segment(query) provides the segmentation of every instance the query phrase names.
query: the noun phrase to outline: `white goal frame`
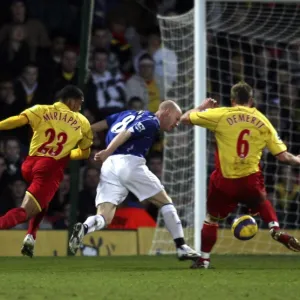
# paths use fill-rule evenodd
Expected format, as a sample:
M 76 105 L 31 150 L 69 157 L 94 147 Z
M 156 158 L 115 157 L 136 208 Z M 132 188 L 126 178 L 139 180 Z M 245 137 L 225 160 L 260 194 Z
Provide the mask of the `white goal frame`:
M 198 127 L 195 127 L 194 134 L 194 197 L 195 201 L 194 208 L 194 246 L 196 251 L 200 252 L 201 246 L 201 231 L 206 212 L 206 191 L 207 179 L 206 148 L 206 129 Z M 195 24 L 194 39 L 194 55 L 195 59 L 194 70 L 194 76 L 195 80 L 194 87 L 194 105 L 195 107 L 199 106 L 206 97 L 206 53 L 207 55 L 206 46 L 206 1 L 194 0 L 194 20 Z

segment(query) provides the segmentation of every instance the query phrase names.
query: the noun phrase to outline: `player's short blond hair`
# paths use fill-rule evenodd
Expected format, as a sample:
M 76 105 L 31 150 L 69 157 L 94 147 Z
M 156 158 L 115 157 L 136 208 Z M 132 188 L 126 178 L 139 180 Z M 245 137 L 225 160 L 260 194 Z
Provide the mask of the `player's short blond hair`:
M 166 110 L 164 109 L 176 110 L 180 112 L 181 112 L 181 109 L 178 104 L 171 100 L 166 100 L 162 102 L 161 103 L 159 106 L 159 110 Z
M 240 82 L 234 85 L 231 89 L 231 100 L 233 100 L 238 104 L 247 104 L 249 101 L 253 96 L 253 91 L 250 85 L 243 81 L 240 81 Z

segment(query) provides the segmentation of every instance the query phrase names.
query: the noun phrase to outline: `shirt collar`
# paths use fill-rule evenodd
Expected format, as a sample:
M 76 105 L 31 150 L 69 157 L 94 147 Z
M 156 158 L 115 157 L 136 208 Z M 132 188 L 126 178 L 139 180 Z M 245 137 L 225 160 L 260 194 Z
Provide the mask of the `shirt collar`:
M 153 117 L 156 121 L 157 119 L 157 121 L 160 127 L 160 121 L 156 115 L 154 114 L 153 113 Z
M 61 102 L 55 102 L 54 104 L 55 108 L 66 110 L 69 110 L 70 112 L 70 108 L 65 104 Z

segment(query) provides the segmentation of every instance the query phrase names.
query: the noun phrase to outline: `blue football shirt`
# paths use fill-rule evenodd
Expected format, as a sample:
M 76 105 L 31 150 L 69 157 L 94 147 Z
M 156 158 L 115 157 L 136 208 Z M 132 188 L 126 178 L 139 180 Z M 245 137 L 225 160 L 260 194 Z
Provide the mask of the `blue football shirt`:
M 132 135 L 129 140 L 119 147 L 113 154 L 129 154 L 141 157 L 145 157 L 156 139 L 160 129 L 159 121 L 156 116 L 152 113 L 148 111 L 138 111 L 128 110 L 123 112 L 111 115 L 106 118 L 107 123 L 109 128 L 106 138 L 106 145 L 107 147 L 116 135 L 123 131 L 128 130 L 132 133 Z

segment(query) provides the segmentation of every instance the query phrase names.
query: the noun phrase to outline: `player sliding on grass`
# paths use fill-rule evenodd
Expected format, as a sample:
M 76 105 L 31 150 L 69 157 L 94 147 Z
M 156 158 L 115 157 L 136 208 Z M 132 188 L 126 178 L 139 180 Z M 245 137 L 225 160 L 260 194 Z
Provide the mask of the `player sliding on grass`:
M 136 195 L 139 200 L 143 201 L 147 199 L 160 208 L 166 226 L 173 238 L 177 249 L 177 254 L 179 259 L 194 259 L 201 256 L 185 244 L 182 225 L 171 199 L 165 191 L 159 180 L 147 167 L 145 158 L 155 139 L 160 129 L 164 131 L 170 131 L 178 125 L 182 113 L 178 105 L 171 101 L 165 101 L 160 106 L 158 111 L 154 114 L 147 111 L 127 111 L 109 116 L 107 119 L 93 125 L 93 130 L 98 131 L 108 130 L 106 141 L 107 148 L 96 154 L 95 159 L 103 162 L 101 170 L 100 181 L 97 190 L 96 202 L 97 214 L 88 218 L 83 224 L 79 223 L 75 224 L 72 236 L 69 242 L 70 249 L 74 254 L 79 247 L 85 234 L 105 228 L 106 225 L 110 224 L 114 216 L 117 206 L 123 202 L 129 191 Z
M 217 240 L 218 220 L 225 218 L 237 208 L 238 203 L 244 203 L 254 213 L 259 213 L 263 221 L 268 224 L 272 238 L 294 251 L 300 251 L 300 244 L 297 239 L 281 231 L 275 211 L 267 197 L 262 173 L 259 166 L 262 152 L 265 147 L 280 161 L 292 165 L 300 165 L 300 158 L 287 152 L 287 148 L 268 119 L 253 106 L 252 88 L 243 81 L 231 87 L 231 97 L 232 107 L 215 108 L 204 111 L 202 106 L 187 112 L 181 118 L 182 123 L 196 125 L 207 128 L 215 133 L 217 146 L 216 157 L 216 170 L 211 174 L 207 202 L 207 215 L 203 226 L 201 238 L 201 257 L 194 263 L 193 268 L 208 268 L 210 261 L 210 253 Z M 204 104 L 211 103 L 212 108 L 215 104 L 212 99 L 207 99 Z
M 9 229 L 30 219 L 28 233 L 23 241 L 22 254 L 32 257 L 33 253 L 37 230 L 39 225 L 47 211 L 48 206 L 59 186 L 63 178 L 64 170 L 70 159 L 74 160 L 88 158 L 93 137 L 90 125 L 87 119 L 79 113 L 83 99 L 83 94 L 81 90 L 74 86 L 66 86 L 59 94 L 60 101 L 50 105 L 37 105 L 25 110 L 18 116 L 11 117 L 0 122 L 0 130 L 8 130 L 29 124 L 33 130 L 33 135 L 30 146 L 29 155 L 22 165 L 22 174 L 29 186 L 24 197 L 21 207 L 10 210 L 4 216 L 0 217 L 0 229 Z M 77 149 L 73 148 L 78 145 Z

